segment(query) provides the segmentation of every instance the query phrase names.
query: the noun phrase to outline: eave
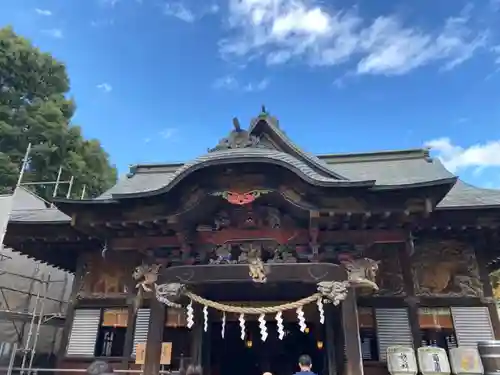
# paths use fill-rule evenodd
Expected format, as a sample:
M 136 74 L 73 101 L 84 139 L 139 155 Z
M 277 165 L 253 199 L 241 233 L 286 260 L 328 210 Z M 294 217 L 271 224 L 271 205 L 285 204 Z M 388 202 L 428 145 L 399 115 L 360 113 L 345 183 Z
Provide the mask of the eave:
M 83 251 L 89 251 L 100 246 L 101 241 L 79 232 L 68 223 L 28 222 L 9 222 L 8 229 L 4 241 L 4 245 L 13 249 L 13 251 L 23 254 L 32 259 L 69 272 L 75 272 L 78 255 Z

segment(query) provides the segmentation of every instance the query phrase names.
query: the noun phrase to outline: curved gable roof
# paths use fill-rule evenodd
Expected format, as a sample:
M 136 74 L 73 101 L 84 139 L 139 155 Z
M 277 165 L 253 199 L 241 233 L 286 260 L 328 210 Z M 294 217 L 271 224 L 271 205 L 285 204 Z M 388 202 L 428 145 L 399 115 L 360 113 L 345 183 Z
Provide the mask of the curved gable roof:
M 197 158 L 192 161 L 181 166 L 174 173 L 156 172 L 140 173 L 140 166 L 136 167 L 137 173 L 121 181 L 98 199 L 118 199 L 159 194 L 170 190 L 185 177 L 191 173 L 208 166 L 215 165 L 249 162 L 269 163 L 282 166 L 297 174 L 306 181 L 314 185 L 330 187 L 357 186 L 372 186 L 375 181 L 365 180 L 341 180 L 331 177 L 325 177 L 317 172 L 302 161 L 286 153 L 274 150 L 255 148 L 236 148 L 211 152 Z
M 81 203 L 102 202 L 131 197 L 138 197 L 159 194 L 170 190 L 184 177 L 197 170 L 213 165 L 250 162 L 276 164 L 293 171 L 309 183 L 327 187 L 361 186 L 372 187 L 378 190 L 446 184 L 452 188 L 444 199 L 438 204 L 437 208 L 480 207 L 500 205 L 500 191 L 477 188 L 459 181 L 453 186 L 458 179 L 445 168 L 439 160 L 430 158 L 429 150 L 423 149 L 366 153 L 315 156 L 306 152 L 296 145 L 281 129 L 276 118 L 269 115 L 264 108 L 262 113 L 252 121 L 248 130 L 241 130 L 237 119 L 233 120 L 235 129 L 214 148 L 207 153 L 185 164 L 138 165 L 130 169 L 132 173 L 120 181 L 113 187 L 95 200 Z

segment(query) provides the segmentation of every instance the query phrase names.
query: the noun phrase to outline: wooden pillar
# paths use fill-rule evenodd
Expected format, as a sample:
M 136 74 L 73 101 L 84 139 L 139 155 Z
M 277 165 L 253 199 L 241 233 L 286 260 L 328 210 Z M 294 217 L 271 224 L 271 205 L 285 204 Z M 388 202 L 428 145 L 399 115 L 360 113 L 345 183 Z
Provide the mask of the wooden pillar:
M 346 357 L 345 335 L 341 332 L 343 332 L 342 316 L 342 312 L 341 308 L 335 308 L 335 319 L 334 323 L 335 341 L 336 348 L 335 352 L 336 370 L 338 375 L 341 375 L 345 373 Z
M 191 364 L 196 365 L 201 365 L 203 359 L 202 355 L 203 327 L 203 320 L 202 309 L 200 305 L 194 305 L 194 317 L 195 323 L 192 328 L 191 335 Z
M 138 289 L 136 287 L 136 281 L 131 277 L 126 281 L 127 303 L 128 316 L 126 333 L 123 351 L 123 358 L 121 362 L 122 369 L 128 369 L 134 347 L 135 324 L 137 313 L 137 305 L 136 307 Z M 128 262 L 126 267 L 130 269 L 130 274 L 132 274 L 132 270 L 134 269 L 136 264 L 139 264 L 140 260 L 138 251 L 133 253 L 127 252 L 126 257 Z M 125 255 L 124 253 L 117 255 Z
M 347 296 L 341 305 L 342 313 L 342 319 L 347 361 L 345 375 L 364 375 L 359 328 L 359 321 L 355 288 L 350 287 Z
M 133 350 L 136 313 L 135 305 L 134 301 L 130 301 L 130 297 L 127 302 L 128 302 L 128 315 L 126 333 L 125 337 L 125 341 L 123 351 L 123 358 L 121 362 L 122 369 L 128 369 L 130 357 Z
M 82 290 L 85 275 L 86 271 L 86 256 L 83 254 L 79 254 L 77 262 L 77 268 L 74 277 L 73 283 L 72 290 L 68 303 L 66 311 L 66 315 L 63 329 L 59 349 L 57 355 L 59 361 L 63 359 L 66 354 L 66 351 L 73 322 L 75 313 L 75 309 L 78 301 L 77 298 L 79 291 Z
M 421 345 L 421 335 L 420 331 L 418 309 L 419 311 L 419 298 L 415 296 L 413 277 L 411 262 L 411 252 L 414 251 L 414 245 L 412 241 L 410 232 L 408 235 L 408 239 L 400 249 L 399 258 L 403 279 L 405 290 L 407 297 L 405 300 L 408 311 L 408 316 L 413 342 L 414 349 L 417 350 Z
M 162 345 L 165 320 L 165 305 L 153 297 L 151 300 L 151 313 L 146 346 L 145 361 L 143 375 L 157 375 L 160 370 L 161 347 Z
M 339 332 L 335 326 L 335 312 L 332 304 L 324 305 L 325 315 L 325 348 L 327 356 L 328 370 L 328 375 L 336 375 L 340 374 L 341 366 L 337 366 L 337 346 L 335 340 L 336 333 Z
M 490 316 L 491 321 L 494 334 L 496 340 L 500 340 L 500 319 L 497 306 L 495 302 L 493 301 L 487 305 Z
M 489 248 L 494 246 L 490 237 L 485 238 L 483 233 L 481 238 L 476 240 L 474 245 L 475 249 L 476 260 L 478 265 L 479 275 L 481 281 L 483 285 L 483 296 L 484 294 L 483 302 L 487 305 L 495 337 L 498 341 L 500 338 L 500 320 L 497 307 L 493 297 L 493 291 L 487 266 L 487 257 L 485 256 Z

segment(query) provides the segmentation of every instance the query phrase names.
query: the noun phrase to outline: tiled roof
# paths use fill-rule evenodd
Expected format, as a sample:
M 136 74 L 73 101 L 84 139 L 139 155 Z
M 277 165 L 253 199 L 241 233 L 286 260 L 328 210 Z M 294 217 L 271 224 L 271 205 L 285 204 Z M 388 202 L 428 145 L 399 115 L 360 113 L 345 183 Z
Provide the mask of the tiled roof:
M 322 165 L 343 176 L 350 182 L 360 182 L 375 181 L 376 186 L 401 186 L 450 179 L 454 177 L 443 165 L 440 161 L 429 157 L 428 150 L 417 149 L 399 151 L 352 154 L 328 155 L 313 156 Z M 220 162 L 226 160 L 240 161 L 248 156 L 250 160 L 257 157 L 267 157 L 289 163 L 314 181 L 334 185 L 347 182 L 322 176 L 297 159 L 278 151 L 249 148 L 215 152 L 205 155 L 187 164 L 179 165 L 158 164 L 154 165 L 139 165 L 134 167 L 135 173 L 121 180 L 112 188 L 97 199 L 111 199 L 113 195 L 117 197 L 151 192 L 162 190 L 178 177 L 196 166 L 201 166 L 210 161 Z M 477 207 L 500 206 L 500 190 L 483 189 L 458 181 L 446 197 L 436 207 L 443 209 Z
M 337 186 L 372 185 L 374 181 L 353 179 L 347 180 L 340 180 L 336 178 L 321 175 L 302 161 L 284 152 L 267 149 L 253 148 L 242 148 L 236 149 L 225 150 L 208 153 L 191 161 L 183 165 L 173 173 L 137 173 L 130 178 L 122 180 L 114 187 L 98 199 L 129 197 L 140 194 L 143 195 L 150 193 L 162 192 L 170 190 L 175 184 L 188 174 L 209 165 L 220 165 L 226 163 L 256 162 L 263 161 L 274 164 L 281 165 L 299 174 L 306 180 L 311 183 L 321 186 Z
M 421 149 L 381 152 L 316 156 L 304 151 L 291 140 L 279 127 L 277 119 L 268 115 L 263 108 L 263 113 L 251 121 L 249 130 L 241 129 L 237 120 L 233 121 L 235 128 L 228 138 L 223 138 L 215 148 L 210 152 L 184 164 L 137 165 L 131 168 L 131 173 L 118 181 L 116 185 L 94 200 L 81 201 L 82 205 L 109 202 L 118 199 L 139 197 L 164 193 L 170 190 L 187 175 L 200 169 L 214 165 L 242 163 L 268 163 L 282 166 L 294 172 L 306 181 L 317 186 L 334 187 L 363 186 L 374 189 L 401 188 L 429 184 L 451 184 L 457 178 L 445 168 L 439 160 L 430 158 L 428 150 Z M 444 209 L 500 206 L 500 191 L 477 188 L 458 180 L 447 195 L 436 207 Z
M 438 204 L 437 208 L 449 209 L 460 208 L 475 207 L 482 208 L 500 206 L 500 190 L 479 188 L 466 183 L 458 179 L 458 181 L 444 199 Z
M 249 131 L 252 132 L 257 125 L 264 123 L 268 127 L 269 131 L 277 136 L 284 144 L 290 148 L 295 152 L 303 159 L 307 162 L 310 163 L 318 169 L 328 175 L 334 176 L 338 178 L 345 179 L 345 176 L 343 176 L 336 171 L 328 167 L 328 165 L 316 156 L 312 154 L 308 153 L 304 151 L 283 132 L 279 126 L 277 119 L 271 116 L 267 116 L 263 117 L 258 117 L 252 120 Z
M 9 223 L 14 223 L 18 222 L 23 223 L 27 222 L 34 223 L 48 223 L 69 222 L 71 218 L 56 208 L 51 206 L 41 198 L 23 187 L 20 187 L 15 190 L 12 210 L 10 214 L 10 218 Z M 0 197 L 0 210 L 8 210 L 7 201 L 11 199 L 11 196 Z M 1 203 L 5 201 L 5 205 Z
M 319 157 L 324 160 L 333 168 L 348 178 L 376 179 L 378 185 L 391 185 L 450 178 L 455 176 L 446 169 L 439 159 L 429 158 L 429 151 L 424 149 L 407 150 L 364 154 L 325 155 Z M 500 206 L 500 190 L 484 189 L 467 184 L 459 179 L 446 196 L 437 206 L 438 209 L 451 209 L 456 208 Z
M 439 160 L 430 158 L 422 150 L 416 151 L 387 153 L 376 154 L 362 154 L 358 155 L 352 154 L 322 156 L 323 160 L 333 169 L 338 171 L 349 179 L 353 178 L 362 179 L 371 179 L 376 180 L 377 185 L 403 185 L 443 179 L 454 178 L 453 174 L 446 170 Z

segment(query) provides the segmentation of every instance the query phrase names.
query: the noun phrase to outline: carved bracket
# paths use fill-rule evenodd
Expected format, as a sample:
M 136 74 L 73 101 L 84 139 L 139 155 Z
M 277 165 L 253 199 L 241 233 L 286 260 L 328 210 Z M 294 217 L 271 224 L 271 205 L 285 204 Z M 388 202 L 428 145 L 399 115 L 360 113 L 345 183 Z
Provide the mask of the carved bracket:
M 136 285 L 136 289 L 142 288 L 146 292 L 152 292 L 155 284 L 158 278 L 158 273 L 161 265 L 157 264 L 150 265 L 144 264 L 135 268 L 133 275 L 134 280 L 139 281 Z
M 377 291 L 380 289 L 376 283 L 376 278 L 379 266 L 379 262 L 372 259 L 366 258 L 361 258 L 359 259 L 345 259 L 341 262 L 347 270 L 348 274 L 348 278 L 350 285 L 356 288 L 362 288 L 367 287 Z

